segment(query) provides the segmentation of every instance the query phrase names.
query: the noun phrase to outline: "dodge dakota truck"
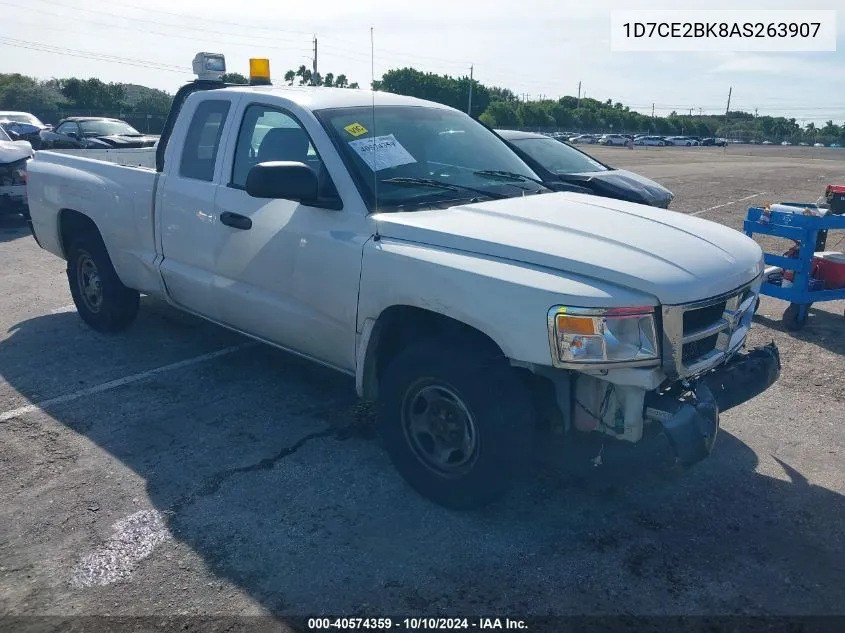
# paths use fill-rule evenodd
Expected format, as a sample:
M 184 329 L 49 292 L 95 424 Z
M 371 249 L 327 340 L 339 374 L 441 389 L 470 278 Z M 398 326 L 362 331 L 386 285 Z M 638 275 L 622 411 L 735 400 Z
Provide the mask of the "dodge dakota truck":
M 114 333 L 130 325 L 139 309 L 139 293 L 159 297 L 182 310 L 355 377 L 359 397 L 376 403 L 378 429 L 390 458 L 409 485 L 433 501 L 451 508 L 477 507 L 499 497 L 530 456 L 536 432 L 552 427 L 563 433 L 596 432 L 621 441 L 639 442 L 647 429 L 665 434 L 681 464 L 694 464 L 711 453 L 722 412 L 761 393 L 778 378 L 781 363 L 775 345 L 744 349 L 763 273 L 762 249 L 734 229 L 684 214 L 586 194 L 548 191 L 527 165 L 490 130 L 461 112 L 435 103 L 382 92 L 316 87 L 274 87 L 258 70 L 250 85 L 225 85 L 218 79 L 225 62 L 212 55 L 198 55 L 199 78 L 179 89 L 156 152 L 155 169 L 39 151 L 28 169 L 28 191 L 33 234 L 40 247 L 66 260 L 69 286 L 80 317 L 95 330 Z

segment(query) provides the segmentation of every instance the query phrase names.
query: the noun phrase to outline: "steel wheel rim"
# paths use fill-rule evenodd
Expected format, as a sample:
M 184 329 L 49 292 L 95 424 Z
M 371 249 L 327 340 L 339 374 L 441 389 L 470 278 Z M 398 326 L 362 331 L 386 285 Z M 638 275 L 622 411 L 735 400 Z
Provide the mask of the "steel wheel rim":
M 77 280 L 81 298 L 86 308 L 93 313 L 98 313 L 101 308 L 103 300 L 102 286 L 98 268 L 89 253 L 81 253 L 78 259 L 77 266 Z
M 417 384 L 406 392 L 402 409 L 402 425 L 406 440 L 419 461 L 430 470 L 443 477 L 456 477 L 468 471 L 474 464 L 478 456 L 479 440 L 476 422 L 463 400 L 451 387 L 426 380 Z

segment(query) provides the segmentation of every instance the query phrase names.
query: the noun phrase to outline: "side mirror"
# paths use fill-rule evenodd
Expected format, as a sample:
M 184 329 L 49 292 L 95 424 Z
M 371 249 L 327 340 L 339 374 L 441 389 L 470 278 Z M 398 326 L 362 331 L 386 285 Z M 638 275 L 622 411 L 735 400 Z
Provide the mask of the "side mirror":
M 283 199 L 302 201 L 313 201 L 317 199 L 318 185 L 317 174 L 308 166 L 301 162 L 273 161 L 258 164 L 251 168 L 248 174 L 245 186 L 246 191 L 250 196 L 258 198 Z
M 78 135 L 77 132 L 76 132 L 71 131 L 66 133 L 67 136 L 76 139 L 78 139 Z

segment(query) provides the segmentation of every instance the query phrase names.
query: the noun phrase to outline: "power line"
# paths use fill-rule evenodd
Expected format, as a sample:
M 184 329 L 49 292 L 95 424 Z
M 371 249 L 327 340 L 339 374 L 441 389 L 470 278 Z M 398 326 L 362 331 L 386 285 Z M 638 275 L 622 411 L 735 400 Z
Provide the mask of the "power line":
M 128 58 L 75 49 L 54 46 L 0 36 L 0 45 L 59 54 L 72 57 L 77 57 L 134 66 L 179 73 L 192 72 L 193 69 L 132 58 Z
M 177 37 L 181 39 L 190 39 L 207 43 L 211 40 L 207 37 L 202 39 L 185 35 L 184 30 L 196 31 L 213 35 L 230 37 L 234 34 L 220 31 L 216 31 L 194 27 L 175 25 L 126 16 L 122 16 L 106 12 L 90 11 L 86 9 L 73 7 L 52 1 L 48 5 L 56 5 L 90 13 L 139 22 L 144 22 L 156 25 L 179 30 L 179 34 L 152 30 L 147 27 L 142 28 L 126 25 L 81 18 L 74 16 L 74 21 L 117 29 L 133 31 L 145 34 L 152 34 L 161 35 L 172 38 Z M 45 14 L 63 18 L 72 17 L 66 14 L 45 10 L 38 10 L 39 14 Z M 4 0 L 0 0 L 0 4 L 25 9 L 29 7 Z M 297 48 L 261 45 L 266 48 L 273 48 L 281 50 L 299 50 Z M 272 41 L 277 41 L 281 38 L 262 38 L 252 35 L 249 39 L 266 39 Z M 245 46 L 255 47 L 254 42 L 236 43 Z M 220 40 L 216 36 L 214 40 Z

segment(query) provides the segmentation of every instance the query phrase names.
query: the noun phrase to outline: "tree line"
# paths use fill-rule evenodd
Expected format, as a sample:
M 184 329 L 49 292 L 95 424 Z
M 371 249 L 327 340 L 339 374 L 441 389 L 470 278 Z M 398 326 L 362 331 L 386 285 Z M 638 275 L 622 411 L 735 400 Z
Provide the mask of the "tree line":
M 802 127 L 795 118 L 775 117 L 735 111 L 719 115 L 671 114 L 667 116 L 651 116 L 635 111 L 618 101 L 564 96 L 558 99 L 522 100 L 510 89 L 485 85 L 466 76 L 458 77 L 420 71 L 412 68 L 391 69 L 372 84 L 374 89 L 426 99 L 467 111 L 475 118 L 492 127 L 588 133 L 607 132 L 636 134 L 715 136 L 735 139 L 780 142 L 835 143 L 845 144 L 845 126 L 829 121 L 821 127 L 810 122 Z M 63 116 L 86 115 L 120 116 L 143 131 L 158 132 L 163 124 L 173 96 L 165 91 L 132 84 L 106 83 L 98 79 L 65 78 L 42 81 L 19 74 L 0 74 L 0 109 L 29 111 L 46 122 L 54 122 Z M 360 87 L 342 74 L 314 74 L 305 65 L 285 72 L 284 81 L 289 85 L 311 85 L 354 89 Z M 227 82 L 247 84 L 249 79 L 238 73 L 229 73 L 223 76 Z
M 471 115 L 491 127 L 530 129 L 544 131 L 564 131 L 576 133 L 606 133 L 672 135 L 688 135 L 762 141 L 816 142 L 845 144 L 845 125 L 836 125 L 832 120 L 820 127 L 810 123 L 803 127 L 794 118 L 759 116 L 747 112 L 735 111 L 720 115 L 671 114 L 667 116 L 652 116 L 634 111 L 620 102 L 564 96 L 558 99 L 522 100 L 513 92 L 505 88 L 486 86 L 465 76 L 457 77 L 422 72 L 411 68 L 389 70 L 375 85 L 376 89 L 427 99 L 468 111 L 472 86 Z

